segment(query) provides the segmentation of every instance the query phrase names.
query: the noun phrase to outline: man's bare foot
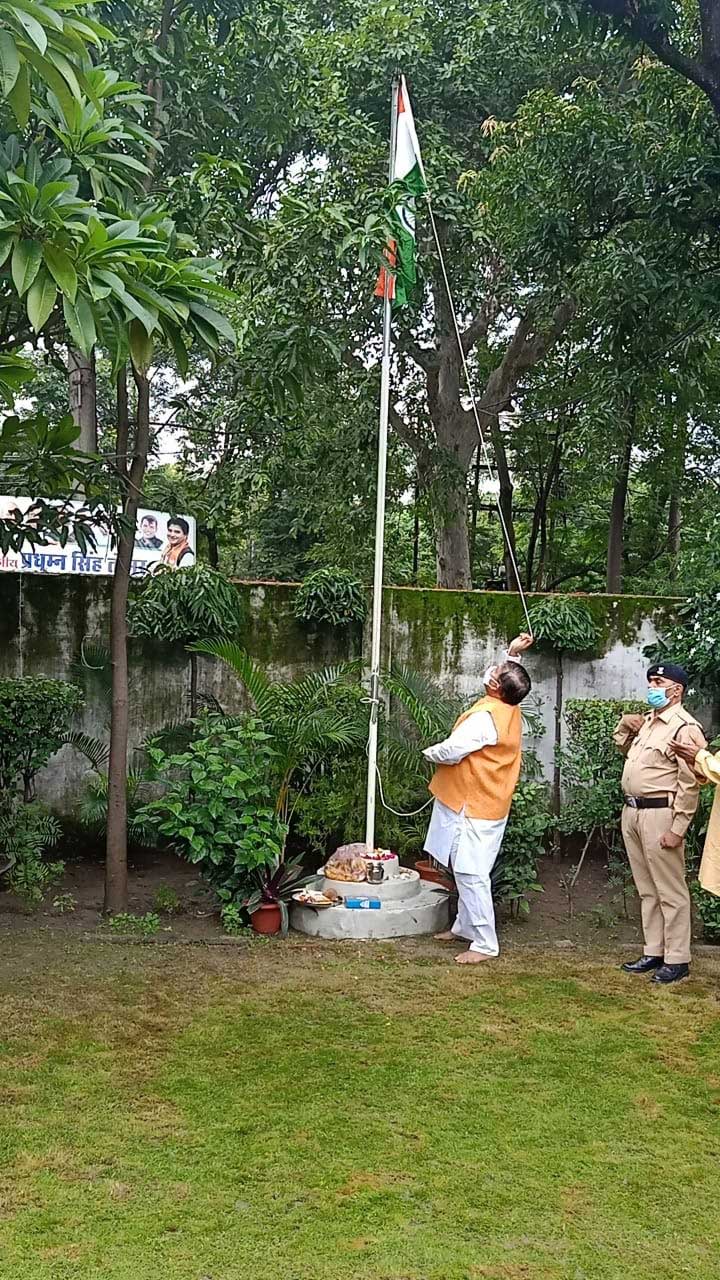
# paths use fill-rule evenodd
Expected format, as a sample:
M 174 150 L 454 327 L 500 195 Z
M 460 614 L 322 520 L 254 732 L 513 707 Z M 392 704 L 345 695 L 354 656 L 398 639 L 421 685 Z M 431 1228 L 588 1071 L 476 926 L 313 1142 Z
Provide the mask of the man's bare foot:
M 493 956 L 477 952 L 468 950 L 454 957 L 457 964 L 475 964 L 494 959 Z
M 434 935 L 434 940 L 445 942 L 455 941 L 457 935 L 453 934 L 452 930 L 445 930 L 447 931 L 440 932 Z

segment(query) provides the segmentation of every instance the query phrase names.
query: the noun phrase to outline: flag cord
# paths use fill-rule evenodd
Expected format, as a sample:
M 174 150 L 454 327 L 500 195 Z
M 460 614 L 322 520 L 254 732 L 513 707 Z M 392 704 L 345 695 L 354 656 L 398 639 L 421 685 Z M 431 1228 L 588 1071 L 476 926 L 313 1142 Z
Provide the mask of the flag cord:
M 433 797 L 411 813 L 401 813 L 388 805 L 384 795 L 380 770 L 377 764 L 380 661 L 380 638 L 384 525 L 385 474 L 389 404 L 391 333 L 391 296 L 388 276 L 382 279 L 382 296 L 384 300 L 382 365 L 375 561 L 370 689 L 371 713 L 367 748 L 368 764 L 366 822 L 366 847 L 371 850 L 374 846 L 375 810 L 375 790 L 377 782 L 382 807 L 401 818 L 415 817 L 430 805 Z M 425 197 L 446 293 L 452 316 L 455 336 L 478 435 L 479 448 L 492 485 L 495 481 L 456 312 L 423 164 L 415 132 L 409 100 L 405 103 L 406 89 L 404 77 L 397 73 L 394 80 L 392 98 L 389 177 L 391 184 L 396 179 L 395 158 L 399 109 L 408 113 L 414 144 L 415 159 L 423 180 Z M 498 496 L 496 504 L 510 564 L 512 568 L 528 631 L 533 632 L 509 530 Z M 412 228 L 414 238 L 414 217 Z
M 446 268 L 444 256 L 436 224 L 430 195 L 426 185 L 425 195 L 431 226 L 440 264 L 444 285 L 452 317 L 455 335 L 463 369 L 464 376 L 471 404 L 479 439 L 479 446 L 491 483 L 495 480 L 480 420 L 480 416 L 457 317 L 454 300 Z M 528 631 L 533 633 L 526 600 L 522 586 L 518 567 L 507 524 L 498 497 L 495 502 L 500 520 L 504 538 L 515 579 Z
M 429 799 L 422 805 L 418 808 L 407 813 L 398 811 L 391 807 L 387 802 L 384 795 L 380 770 L 376 764 L 377 780 L 381 803 L 384 808 L 395 816 L 402 818 L 411 818 L 421 813 L 432 804 L 435 797 L 431 795 Z

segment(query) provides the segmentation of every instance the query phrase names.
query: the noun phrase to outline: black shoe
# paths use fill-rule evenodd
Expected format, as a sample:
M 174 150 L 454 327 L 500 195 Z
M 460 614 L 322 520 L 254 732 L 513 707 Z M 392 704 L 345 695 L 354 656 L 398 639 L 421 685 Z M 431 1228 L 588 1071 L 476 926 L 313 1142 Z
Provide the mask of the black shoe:
M 664 964 L 656 972 L 651 980 L 653 983 L 664 984 L 669 984 L 685 978 L 689 976 L 689 965 L 685 963 L 672 965 Z
M 662 956 L 643 956 L 633 963 L 623 963 L 621 966 L 622 970 L 628 973 L 642 975 L 665 966 L 664 961 Z

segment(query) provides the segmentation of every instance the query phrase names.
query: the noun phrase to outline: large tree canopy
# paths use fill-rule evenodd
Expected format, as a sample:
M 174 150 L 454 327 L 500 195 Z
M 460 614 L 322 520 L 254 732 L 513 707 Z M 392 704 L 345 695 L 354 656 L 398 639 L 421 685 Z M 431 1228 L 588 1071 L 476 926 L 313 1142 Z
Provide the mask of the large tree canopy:
M 551 7 L 529 0 L 382 6 L 351 0 L 332 8 L 259 0 L 246 7 L 147 1 L 103 6 L 102 21 L 114 29 L 113 64 L 147 96 L 142 101 L 110 84 L 87 128 L 112 140 L 93 149 L 79 121 L 56 127 L 82 176 L 78 194 L 108 200 L 119 165 L 98 159 L 97 150 L 124 155 L 145 240 L 144 199 L 171 201 L 177 235 L 191 235 L 208 256 L 226 261 L 227 311 L 238 335 L 237 353 L 218 374 L 194 356 L 172 412 L 173 430 L 153 436 L 148 493 L 180 497 L 198 513 L 205 554 L 237 572 L 295 578 L 318 564 L 344 564 L 366 574 L 371 564 L 380 319 L 372 288 L 388 232 L 387 151 L 390 83 L 399 64 L 408 76 L 437 222 L 506 520 L 527 586 L 658 587 L 683 577 L 685 560 L 715 516 L 718 128 L 705 86 L 684 75 L 619 12 L 599 17 L 584 4 Z M 458 586 L 513 583 L 465 389 L 427 209 L 418 206 L 420 287 L 413 304 L 395 314 L 389 497 L 389 576 Z M 684 56 L 710 63 L 710 25 L 690 6 L 634 15 L 660 25 Z M 134 286 L 157 285 L 131 274 L 122 280 L 124 306 L 150 306 Z M 96 299 L 83 277 L 98 334 L 119 295 Z M 31 323 L 10 290 L 11 338 L 31 335 Z M 57 342 L 65 321 L 55 308 L 42 331 L 45 343 Z

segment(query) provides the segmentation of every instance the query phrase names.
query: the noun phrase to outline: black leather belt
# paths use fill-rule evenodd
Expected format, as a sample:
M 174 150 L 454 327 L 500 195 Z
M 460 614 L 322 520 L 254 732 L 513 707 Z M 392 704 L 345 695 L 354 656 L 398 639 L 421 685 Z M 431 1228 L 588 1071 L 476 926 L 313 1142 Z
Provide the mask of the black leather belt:
M 637 809 L 657 809 L 670 807 L 671 803 L 668 797 L 642 797 L 624 796 L 624 803 L 628 806 Z

